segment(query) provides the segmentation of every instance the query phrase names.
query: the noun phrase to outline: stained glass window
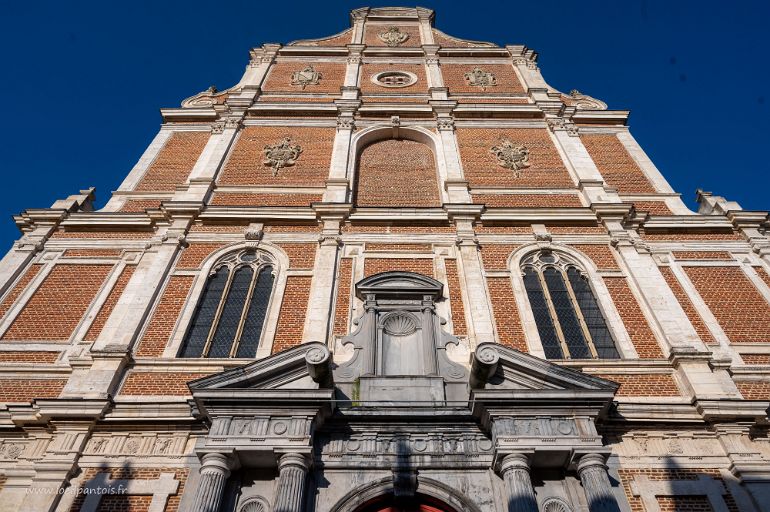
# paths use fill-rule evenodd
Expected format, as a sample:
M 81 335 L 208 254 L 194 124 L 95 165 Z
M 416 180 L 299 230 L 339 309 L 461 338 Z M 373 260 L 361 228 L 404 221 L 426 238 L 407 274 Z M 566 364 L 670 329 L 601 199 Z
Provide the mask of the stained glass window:
M 619 354 L 598 303 L 587 279 L 581 272 L 575 263 L 562 255 L 546 251 L 528 256 L 522 263 L 524 286 L 527 294 L 546 358 L 551 359 L 618 359 Z
M 183 342 L 181 353 L 182 357 L 237 358 L 254 358 L 259 345 L 272 294 L 274 279 L 274 267 L 266 255 L 252 251 L 245 251 L 238 254 L 232 254 L 216 264 L 215 269 L 208 278 L 202 294 Z

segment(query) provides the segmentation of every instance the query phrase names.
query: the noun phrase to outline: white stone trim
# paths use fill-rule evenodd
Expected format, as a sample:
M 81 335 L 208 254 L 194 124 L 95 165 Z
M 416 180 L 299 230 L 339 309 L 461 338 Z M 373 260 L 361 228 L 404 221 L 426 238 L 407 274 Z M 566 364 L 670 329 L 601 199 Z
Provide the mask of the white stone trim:
M 628 153 L 637 164 L 651 183 L 658 192 L 669 193 L 676 193 L 658 169 L 627 129 L 617 132 L 616 136 Z
M 152 495 L 152 499 L 147 512 L 163 512 L 169 496 L 177 491 L 180 482 L 176 480 L 174 473 L 161 473 L 157 479 L 153 480 L 126 479 L 120 480 L 111 480 L 106 471 L 98 474 L 83 485 L 86 496 L 81 509 L 82 512 L 96 512 L 103 495 L 125 494 L 130 495 Z
M 185 304 L 174 328 L 172 336 L 163 353 L 163 357 L 170 358 L 176 358 L 181 350 L 181 346 L 208 277 L 214 265 L 227 254 L 248 248 L 250 243 L 246 241 L 228 245 L 213 252 L 204 261 L 187 297 Z M 271 255 L 275 263 L 274 271 L 276 276 L 261 339 L 255 358 L 260 359 L 271 355 L 281 304 L 283 299 L 288 275 L 289 261 L 288 255 L 279 247 L 269 242 L 260 242 L 256 251 L 263 251 Z M 178 274 L 172 273 L 168 278 Z M 159 293 L 159 301 L 163 293 Z M 168 282 L 167 277 L 164 289 Z M 194 361 L 194 357 L 189 360 Z

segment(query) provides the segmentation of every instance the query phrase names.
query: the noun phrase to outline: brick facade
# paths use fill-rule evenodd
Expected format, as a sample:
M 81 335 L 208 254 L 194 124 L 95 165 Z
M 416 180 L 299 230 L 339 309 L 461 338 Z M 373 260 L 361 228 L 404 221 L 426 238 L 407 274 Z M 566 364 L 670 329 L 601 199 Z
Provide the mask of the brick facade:
M 621 142 L 615 135 L 609 134 L 605 135 L 592 134 L 581 136 L 581 140 L 595 163 L 605 181 L 612 187 L 617 188 L 620 193 L 652 193 L 656 192 L 653 186 L 637 163 L 633 159 Z
M 659 358 L 663 356 L 661 349 L 644 315 L 625 278 L 618 277 L 604 278 L 604 280 L 620 316 L 636 350 L 640 358 Z
M 408 140 L 385 140 L 366 147 L 360 155 L 356 191 L 356 205 L 364 207 L 370 206 L 391 207 L 405 206 L 416 207 L 439 207 L 442 203 L 438 187 L 438 178 L 434 156 L 429 147 L 421 143 Z M 393 169 L 399 169 L 399 173 L 394 173 Z
M 302 333 L 310 292 L 311 276 L 288 276 L 277 327 L 273 343 L 273 354 L 302 343 Z
M 175 187 L 185 182 L 208 140 L 210 135 L 208 132 L 174 132 L 171 137 L 142 177 L 135 190 L 144 192 L 155 191 L 174 191 Z
M 142 338 L 139 343 L 136 355 L 142 357 L 156 357 L 161 355 L 172 334 L 178 318 L 185 303 L 194 279 L 192 276 L 172 276 L 169 280 L 154 311 Z

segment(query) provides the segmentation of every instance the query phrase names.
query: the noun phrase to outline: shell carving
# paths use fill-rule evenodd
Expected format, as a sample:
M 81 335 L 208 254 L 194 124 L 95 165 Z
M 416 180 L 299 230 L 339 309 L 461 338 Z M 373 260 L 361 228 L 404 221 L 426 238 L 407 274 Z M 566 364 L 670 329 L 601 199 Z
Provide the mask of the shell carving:
M 385 321 L 383 327 L 386 333 L 393 336 L 405 336 L 411 334 L 416 331 L 416 326 L 414 322 L 410 317 L 400 314 L 389 316 Z

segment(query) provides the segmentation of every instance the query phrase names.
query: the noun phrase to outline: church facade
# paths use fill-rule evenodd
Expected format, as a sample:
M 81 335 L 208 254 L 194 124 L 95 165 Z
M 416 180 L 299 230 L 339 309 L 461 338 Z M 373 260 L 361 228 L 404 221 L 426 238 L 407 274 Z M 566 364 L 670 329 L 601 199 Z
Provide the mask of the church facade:
M 163 110 L 158 134 L 103 209 L 93 210 L 93 188 L 15 217 L 22 236 L 0 262 L 0 511 L 446 512 L 770 511 L 770 244 L 768 211 L 748 211 L 721 197 L 699 190 L 697 212 L 690 211 L 629 133 L 628 114 L 578 91 L 560 92 L 545 82 L 533 49 L 458 39 L 434 28 L 434 12 L 421 8 L 362 8 L 350 12 L 350 29 L 329 37 L 254 48 L 241 82 L 226 90 L 209 89 Z

